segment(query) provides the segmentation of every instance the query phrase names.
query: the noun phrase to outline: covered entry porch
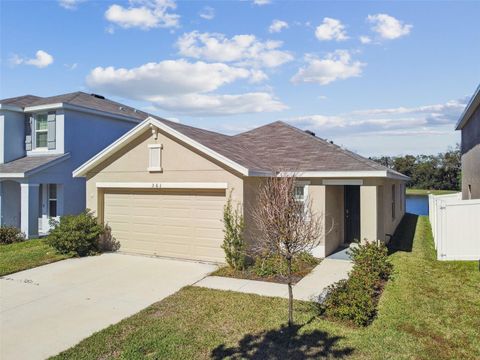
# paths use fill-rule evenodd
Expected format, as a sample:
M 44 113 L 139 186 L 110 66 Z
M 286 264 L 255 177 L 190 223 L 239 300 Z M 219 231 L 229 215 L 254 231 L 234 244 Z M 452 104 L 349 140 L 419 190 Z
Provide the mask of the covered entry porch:
M 314 210 L 324 218 L 324 231 L 323 238 L 319 247 L 315 249 L 314 254 L 320 257 L 325 257 L 335 252 L 338 248 L 347 246 L 353 242 L 376 241 L 388 242 L 396 227 L 405 213 L 404 196 L 405 189 L 404 183 L 390 179 L 325 179 L 318 181 L 311 181 L 310 190 L 312 205 Z

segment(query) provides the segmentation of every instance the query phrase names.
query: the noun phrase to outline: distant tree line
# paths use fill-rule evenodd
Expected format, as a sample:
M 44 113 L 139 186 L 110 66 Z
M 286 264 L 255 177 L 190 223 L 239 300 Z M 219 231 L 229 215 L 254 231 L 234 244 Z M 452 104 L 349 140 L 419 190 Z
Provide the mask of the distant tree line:
M 402 173 L 412 178 L 407 184 L 408 188 L 445 190 L 459 190 L 461 186 L 461 157 L 459 144 L 453 149 L 449 148 L 446 152 L 435 155 L 418 155 L 416 156 L 410 155 L 391 157 L 392 156 L 371 157 L 371 159 L 387 167 Z

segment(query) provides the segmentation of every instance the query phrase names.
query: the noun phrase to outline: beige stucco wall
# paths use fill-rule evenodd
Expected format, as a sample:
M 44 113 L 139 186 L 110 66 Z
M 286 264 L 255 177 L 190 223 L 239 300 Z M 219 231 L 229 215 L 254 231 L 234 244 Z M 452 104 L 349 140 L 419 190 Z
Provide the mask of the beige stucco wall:
M 145 133 L 87 174 L 87 207 L 95 211 L 102 219 L 102 192 L 97 190 L 96 183 L 102 182 L 224 182 L 228 184 L 227 194 L 232 190 L 232 199 L 237 203 L 243 203 L 243 181 L 241 175 L 227 170 L 214 160 L 205 158 L 193 149 L 162 133 L 157 134 L 159 139 L 155 140 L 149 129 Z M 162 172 L 148 172 L 148 144 L 162 144 Z

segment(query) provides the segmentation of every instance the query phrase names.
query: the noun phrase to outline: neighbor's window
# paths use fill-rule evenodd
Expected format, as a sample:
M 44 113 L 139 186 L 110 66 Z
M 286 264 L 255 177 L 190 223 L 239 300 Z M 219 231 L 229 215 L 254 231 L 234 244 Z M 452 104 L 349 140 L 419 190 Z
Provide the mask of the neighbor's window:
M 49 217 L 56 217 L 57 215 L 57 185 L 55 184 L 49 184 L 48 189 L 48 208 L 49 214 L 48 212 Z
M 395 219 L 396 213 L 395 215 L 396 201 L 396 187 L 394 183 L 392 186 L 392 219 Z
M 162 145 L 160 144 L 149 144 L 148 147 L 149 156 L 149 160 L 148 171 L 162 171 L 161 162 L 161 153 Z
M 47 148 L 48 146 L 48 122 L 47 115 L 46 113 L 44 114 L 39 114 L 35 115 L 35 147 L 38 148 Z

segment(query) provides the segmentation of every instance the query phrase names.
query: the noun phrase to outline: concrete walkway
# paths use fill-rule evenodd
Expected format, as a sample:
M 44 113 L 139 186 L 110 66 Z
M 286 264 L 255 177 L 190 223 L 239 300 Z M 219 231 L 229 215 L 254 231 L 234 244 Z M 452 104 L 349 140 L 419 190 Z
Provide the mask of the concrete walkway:
M 327 257 L 305 277 L 293 286 L 293 294 L 295 299 L 307 301 L 317 301 L 325 288 L 342 279 L 348 278 L 348 272 L 352 269 L 352 264 L 350 260 L 340 259 L 337 256 L 333 258 Z M 246 293 L 256 294 L 264 296 L 279 297 L 288 298 L 288 290 L 286 284 L 281 284 L 269 282 L 213 276 L 208 276 L 194 284 L 197 286 L 221 290 L 227 290 Z
M 91 334 L 134 314 L 155 302 L 178 291 L 182 287 L 193 283 L 216 269 L 215 265 L 120 254 L 103 254 L 105 255 L 74 259 L 70 259 L 5 276 L 0 278 L 0 360 L 44 359 L 69 348 Z

